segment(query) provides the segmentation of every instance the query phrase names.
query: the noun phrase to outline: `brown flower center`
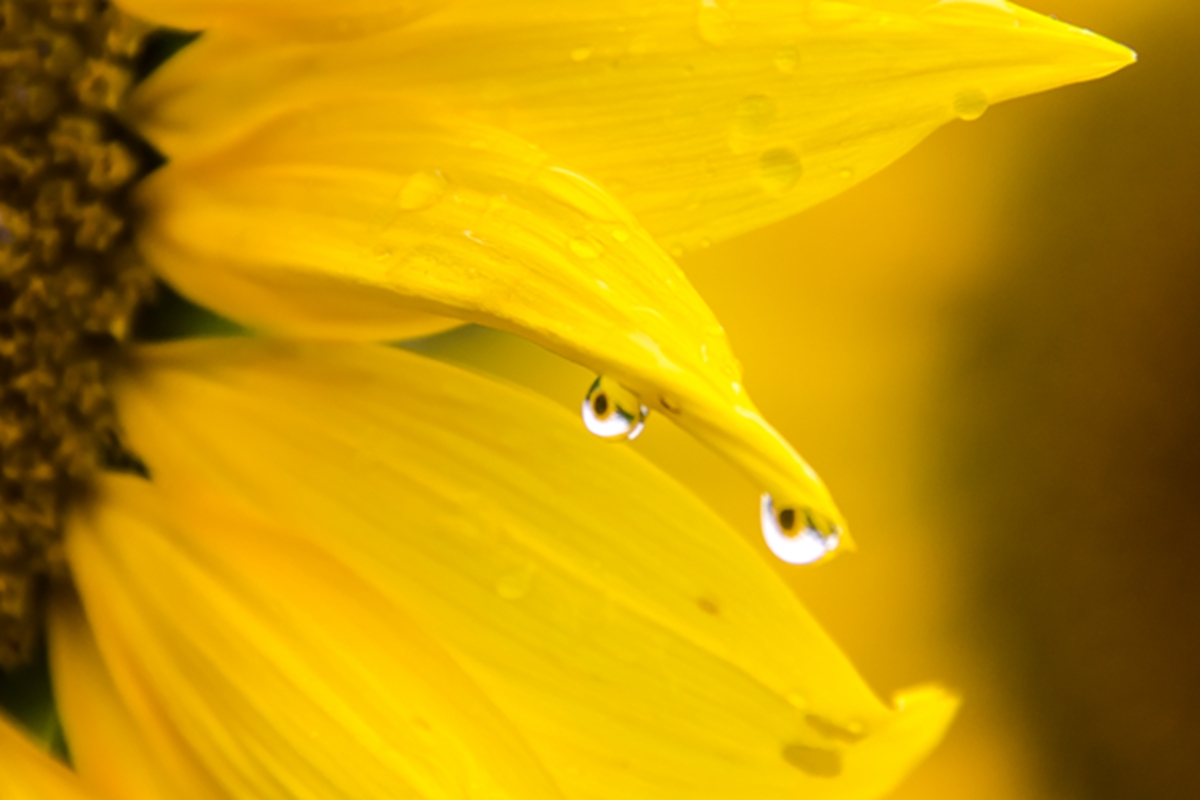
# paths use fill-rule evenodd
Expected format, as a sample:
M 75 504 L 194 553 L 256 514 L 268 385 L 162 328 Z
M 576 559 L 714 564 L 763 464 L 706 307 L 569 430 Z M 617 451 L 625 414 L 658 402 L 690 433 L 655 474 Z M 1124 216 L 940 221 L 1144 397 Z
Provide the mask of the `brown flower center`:
M 0 375 L 0 667 L 12 668 L 29 658 L 40 624 L 39 596 L 46 579 L 64 570 L 61 546 L 64 510 L 86 489 L 89 477 L 120 454 L 117 424 L 106 378 L 121 343 L 128 338 L 133 312 L 154 290 L 154 278 L 132 249 L 129 190 L 149 165 L 148 150 L 117 121 L 116 113 L 134 78 L 133 63 L 150 28 L 99 0 L 0 0 Z

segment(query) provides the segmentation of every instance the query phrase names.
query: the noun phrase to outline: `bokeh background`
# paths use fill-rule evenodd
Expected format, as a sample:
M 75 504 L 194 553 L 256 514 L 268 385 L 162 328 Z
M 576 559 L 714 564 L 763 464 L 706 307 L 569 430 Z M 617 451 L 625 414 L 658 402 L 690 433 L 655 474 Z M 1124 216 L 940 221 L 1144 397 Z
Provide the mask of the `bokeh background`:
M 1187 0 L 1031 0 L 1032 9 L 1096 30 L 1139 50 L 1141 63 L 1109 79 L 995 107 L 978 122 L 951 124 L 886 172 L 801 217 L 684 258 L 684 266 L 728 330 L 760 408 L 823 474 L 850 519 L 861 551 L 818 568 L 778 568 L 882 694 L 934 678 L 960 691 L 967 702 L 943 747 L 896 794 L 897 800 L 1195 800 L 1200 794 L 1200 294 L 1200 11 Z M 671 427 L 653 421 L 634 446 L 699 491 L 747 537 L 758 541 L 756 491 L 743 478 Z M 467 329 L 430 346 L 440 354 L 502 372 L 576 406 L 593 377 L 516 339 Z

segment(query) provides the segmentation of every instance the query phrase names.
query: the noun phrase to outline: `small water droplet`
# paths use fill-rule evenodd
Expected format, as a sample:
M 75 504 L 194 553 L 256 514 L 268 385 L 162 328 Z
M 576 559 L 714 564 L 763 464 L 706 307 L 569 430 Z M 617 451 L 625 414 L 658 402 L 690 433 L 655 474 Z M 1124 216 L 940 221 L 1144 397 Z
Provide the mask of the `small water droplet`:
M 785 745 L 782 751 L 783 759 L 791 765 L 810 775 L 817 777 L 831 778 L 840 775 L 842 771 L 842 755 L 836 751 L 812 747 L 797 743 Z
M 799 181 L 803 173 L 803 169 L 798 156 L 791 148 L 772 148 L 762 153 L 759 162 L 759 180 L 764 189 L 772 194 L 781 195 L 791 190 Z
M 617 227 L 612 230 L 611 235 L 615 241 L 622 243 L 628 242 L 631 236 L 628 230 L 622 227 Z
M 592 49 L 589 47 L 579 47 L 571 51 L 570 56 L 571 60 L 575 62 L 582 62 L 588 60 L 592 54 Z
M 737 103 L 734 114 L 734 131 L 744 136 L 754 136 L 761 135 L 774 120 L 776 113 L 776 106 L 772 99 L 763 95 L 755 95 L 744 98 Z
M 802 695 L 796 692 L 791 692 L 786 695 L 786 699 L 791 706 L 796 709 L 802 711 L 806 710 L 808 708 L 809 704 L 806 698 Z
M 585 260 L 593 260 L 601 257 L 601 252 L 599 245 L 587 239 L 581 238 L 572 238 L 569 243 L 570 250 L 578 257 Z
M 773 62 L 777 70 L 784 74 L 792 74 L 799 64 L 800 60 L 799 52 L 795 46 L 790 45 L 779 48 L 774 57 Z
M 505 573 L 496 580 L 495 589 L 497 595 L 506 600 L 518 600 L 528 595 L 532 587 L 537 570 L 536 565 L 530 563 Z
M 790 564 L 803 565 L 816 563 L 832 553 L 838 547 L 840 536 L 838 528 L 831 524 L 826 524 L 827 532 L 822 532 L 810 512 L 803 509 L 785 507 L 777 510 L 770 495 L 765 493 L 761 499 L 760 519 L 764 538 L 769 549 L 781 560 Z
M 669 251 L 670 255 L 675 259 L 683 258 L 686 253 L 685 249 L 682 244 L 677 243 L 670 246 Z
M 585 425 L 590 432 L 602 438 L 617 440 L 633 440 L 642 432 L 649 409 L 641 403 L 637 394 L 625 388 L 615 381 L 601 376 L 596 379 L 583 400 L 581 411 Z
M 810 713 L 805 716 L 805 721 L 807 725 L 823 737 L 852 744 L 862 740 L 866 734 L 865 726 L 857 721 L 841 725 L 819 715 Z
M 855 170 L 851 168 L 843 168 L 838 172 L 838 176 L 841 180 L 848 181 L 854 178 L 855 174 Z
M 734 25 L 732 17 L 729 11 L 721 6 L 716 0 L 700 0 L 696 18 L 696 26 L 698 34 L 702 40 L 710 44 L 719 45 L 728 41 L 733 37 Z
M 955 96 L 952 106 L 954 114 L 960 119 L 966 121 L 978 120 L 988 110 L 989 102 L 985 93 L 981 89 L 973 88 L 961 91 Z
M 445 196 L 449 189 L 449 185 L 445 178 L 438 172 L 423 172 L 413 174 L 401 191 L 398 199 L 400 208 L 406 211 L 416 211 L 429 208 L 437 204 Z

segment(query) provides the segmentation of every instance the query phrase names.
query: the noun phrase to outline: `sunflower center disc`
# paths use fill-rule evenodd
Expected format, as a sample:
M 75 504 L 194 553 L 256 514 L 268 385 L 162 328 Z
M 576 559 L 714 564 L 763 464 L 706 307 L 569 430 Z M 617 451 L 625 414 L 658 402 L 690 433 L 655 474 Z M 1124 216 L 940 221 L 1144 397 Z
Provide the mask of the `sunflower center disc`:
M 61 548 L 63 515 L 68 503 L 86 489 L 89 476 L 121 450 L 106 375 L 120 343 L 127 338 L 134 309 L 153 291 L 154 278 L 133 252 L 129 211 L 130 188 L 144 171 L 146 148 L 120 126 L 115 114 L 134 78 L 133 63 L 150 28 L 98 0 L 0 0 L 0 338 L 0 668 L 13 668 L 29 658 L 40 626 L 39 594 L 47 578 L 63 570 Z

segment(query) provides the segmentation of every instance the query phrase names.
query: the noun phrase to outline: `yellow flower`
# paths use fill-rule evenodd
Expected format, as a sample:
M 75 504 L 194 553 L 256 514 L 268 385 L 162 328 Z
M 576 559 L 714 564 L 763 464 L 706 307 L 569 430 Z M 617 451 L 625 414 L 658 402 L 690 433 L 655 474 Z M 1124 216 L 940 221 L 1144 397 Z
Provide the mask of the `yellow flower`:
M 807 526 L 823 554 L 845 536 L 843 522 L 817 477 L 753 409 L 722 330 L 668 254 L 727 237 L 815 203 L 877 170 L 945 121 L 978 116 L 990 102 L 1109 72 L 1130 60 L 1124 48 L 999 2 L 660 2 L 593 4 L 158 0 L 123 4 L 159 22 L 209 31 L 135 92 L 127 117 L 170 161 L 138 188 L 138 242 L 155 269 L 183 293 L 236 320 L 295 340 L 232 339 L 137 347 L 113 390 L 126 437 L 152 478 L 104 474 L 74 509 L 63 545 L 78 597 L 59 587 L 49 613 L 52 672 L 78 778 L 51 763 L 0 724 L 0 797 L 488 797 L 879 797 L 937 742 L 956 703 L 939 689 L 918 689 L 882 704 L 740 535 L 629 449 L 603 447 L 547 400 L 375 343 L 472 321 L 519 333 L 603 375 L 584 412 L 603 418 L 619 405 L 632 434 L 647 407 L 669 417 L 739 465 L 769 496 L 766 529 Z

